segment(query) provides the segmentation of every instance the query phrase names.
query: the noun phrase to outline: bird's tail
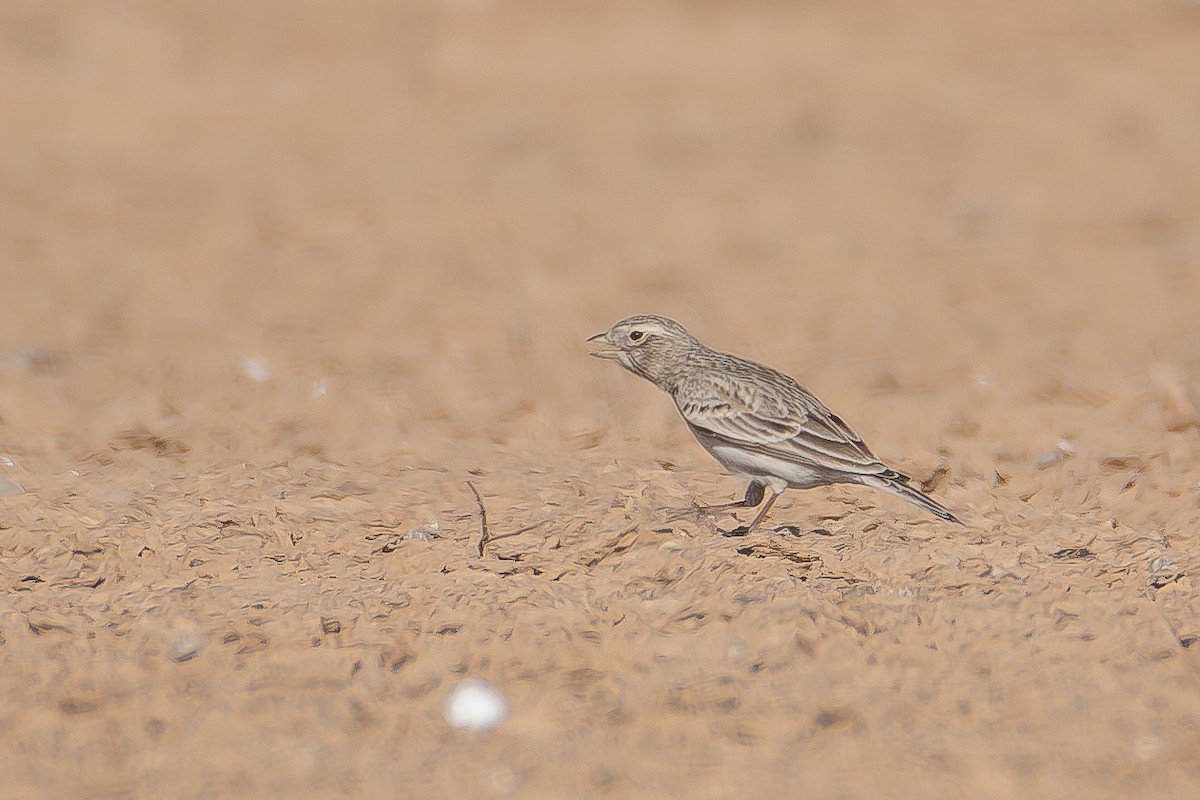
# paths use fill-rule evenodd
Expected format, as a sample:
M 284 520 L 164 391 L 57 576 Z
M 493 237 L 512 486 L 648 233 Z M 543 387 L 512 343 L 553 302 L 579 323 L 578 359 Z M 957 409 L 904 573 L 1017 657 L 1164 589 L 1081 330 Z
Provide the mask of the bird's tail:
M 946 508 L 918 489 L 909 484 L 910 478 L 900 473 L 890 470 L 888 472 L 875 476 L 863 477 L 863 483 L 892 493 L 901 497 L 926 510 L 940 518 L 961 525 L 965 524 Z

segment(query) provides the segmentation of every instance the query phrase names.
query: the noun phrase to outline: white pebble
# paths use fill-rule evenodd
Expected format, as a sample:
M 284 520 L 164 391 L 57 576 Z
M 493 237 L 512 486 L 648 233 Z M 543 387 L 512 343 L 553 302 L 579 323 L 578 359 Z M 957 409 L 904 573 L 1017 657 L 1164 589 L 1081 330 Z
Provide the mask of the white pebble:
M 248 358 L 242 358 L 239 365 L 244 375 L 252 380 L 259 382 L 265 382 L 269 377 L 269 371 L 263 362 L 259 360 L 246 357 Z
M 493 686 L 485 680 L 477 678 L 470 678 L 459 683 L 452 688 L 446 698 L 443 709 L 444 718 L 450 726 L 458 729 L 478 731 L 488 730 L 498 725 L 509 715 L 509 704 L 505 697 Z
M 414 528 L 406 532 L 402 538 L 408 541 L 417 541 L 428 542 L 440 537 L 440 522 L 435 519 L 434 521 Z
M 1042 454 L 1036 461 L 1036 466 L 1041 469 L 1063 461 L 1064 457 L 1062 453 L 1058 451 L 1053 451 Z

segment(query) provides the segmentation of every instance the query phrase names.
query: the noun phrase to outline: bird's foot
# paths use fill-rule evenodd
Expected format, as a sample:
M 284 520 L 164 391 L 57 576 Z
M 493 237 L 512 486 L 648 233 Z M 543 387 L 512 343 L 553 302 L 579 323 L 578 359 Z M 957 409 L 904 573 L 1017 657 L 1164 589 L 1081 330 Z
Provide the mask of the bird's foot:
M 714 516 L 750 507 L 743 501 L 733 502 L 733 503 L 705 506 L 697 504 L 685 507 L 666 507 L 660 508 L 660 513 L 667 515 L 669 521 L 686 517 L 701 518 L 710 518 Z
M 727 503 L 705 506 L 696 503 L 684 508 L 666 508 L 660 509 L 661 513 L 665 513 L 671 521 L 685 517 L 711 517 L 718 514 L 740 509 L 757 507 L 763 500 L 765 492 L 765 486 L 757 481 L 751 481 L 748 485 L 742 500 Z

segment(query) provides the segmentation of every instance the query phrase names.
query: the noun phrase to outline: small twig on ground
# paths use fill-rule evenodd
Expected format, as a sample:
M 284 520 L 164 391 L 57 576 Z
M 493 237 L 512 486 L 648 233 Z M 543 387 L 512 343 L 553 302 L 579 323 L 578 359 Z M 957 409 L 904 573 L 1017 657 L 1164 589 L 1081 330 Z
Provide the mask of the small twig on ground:
M 478 544 L 477 553 L 479 557 L 485 556 L 485 549 L 490 539 L 490 533 L 487 520 L 487 513 L 481 495 L 472 482 L 469 479 L 466 484 L 473 494 L 479 508 L 481 523 L 481 537 Z
M 526 533 L 544 525 L 552 520 L 552 518 L 548 518 L 539 522 L 532 524 L 511 532 L 507 533 L 493 535 L 489 537 L 489 542 L 520 535 Z

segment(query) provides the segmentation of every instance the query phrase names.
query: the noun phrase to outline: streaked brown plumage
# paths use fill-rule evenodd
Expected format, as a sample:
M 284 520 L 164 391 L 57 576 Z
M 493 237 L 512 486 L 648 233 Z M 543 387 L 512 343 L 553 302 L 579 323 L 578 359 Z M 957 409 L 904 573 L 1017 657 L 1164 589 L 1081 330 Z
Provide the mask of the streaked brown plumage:
M 947 509 L 910 484 L 910 478 L 890 468 L 874 454 L 857 433 L 794 379 L 766 366 L 705 347 L 674 320 L 655 315 L 640 315 L 621 320 L 609 330 L 588 339 L 602 344 L 593 356 L 613 360 L 667 392 L 698 441 L 729 471 L 751 479 L 744 501 L 721 507 L 757 507 L 769 487 L 773 493 L 750 525 L 734 531 L 741 535 L 757 526 L 785 488 L 805 488 L 836 483 L 854 483 L 882 489 L 904 498 L 947 521 L 962 523 Z

